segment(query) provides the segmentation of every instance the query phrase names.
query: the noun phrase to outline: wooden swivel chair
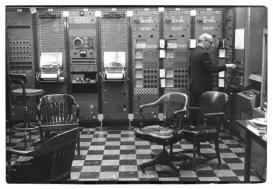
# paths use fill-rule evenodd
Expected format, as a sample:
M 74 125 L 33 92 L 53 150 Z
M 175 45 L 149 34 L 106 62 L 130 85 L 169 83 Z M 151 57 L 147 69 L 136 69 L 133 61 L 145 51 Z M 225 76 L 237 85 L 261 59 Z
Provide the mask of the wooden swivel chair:
M 29 132 L 29 137 L 31 140 L 31 131 L 35 129 L 39 129 L 37 123 L 31 122 L 28 113 L 30 112 L 28 111 L 29 107 L 27 105 L 27 99 L 33 97 L 31 98 L 38 97 L 39 98 L 45 92 L 41 89 L 37 89 L 27 88 L 25 86 L 27 82 L 27 78 L 25 74 L 17 74 L 9 73 L 9 82 L 8 86 L 9 90 L 9 94 L 11 99 L 11 104 L 16 105 L 21 105 L 24 107 L 23 112 L 23 118 L 24 122 L 17 124 L 13 125 L 13 129 L 20 131 L 24 131 L 25 133 L 25 147 L 27 144 L 27 132 Z
M 182 113 L 186 112 L 186 108 L 188 100 L 187 94 L 174 92 L 165 94 L 158 99 L 154 102 L 147 104 L 141 105 L 139 109 L 140 111 L 140 128 L 135 128 L 135 134 L 138 138 L 159 144 L 163 146 L 163 150 L 160 154 L 150 161 L 144 163 L 139 166 L 143 173 L 146 167 L 152 166 L 158 164 L 162 164 L 170 166 L 177 174 L 179 171 L 175 164 L 172 161 L 171 152 L 172 154 L 172 146 L 183 138 L 183 133 L 176 126 L 180 126 L 184 114 Z M 143 126 L 142 117 L 142 113 L 143 109 L 149 107 L 158 106 L 163 105 L 164 120 L 162 125 L 155 125 Z M 170 146 L 170 152 L 166 151 L 166 146 Z
M 200 98 L 200 107 L 188 107 L 189 110 L 195 111 L 199 111 L 202 116 L 203 116 L 203 120 L 202 124 L 198 125 L 189 125 L 182 128 L 184 134 L 183 138 L 189 141 L 193 144 L 193 160 L 192 164 L 194 171 L 196 164 L 196 154 L 201 155 L 200 150 L 200 142 L 214 141 L 215 145 L 216 156 L 218 161 L 219 165 L 221 164 L 221 159 L 219 149 L 219 132 L 223 119 L 225 112 L 226 105 L 228 100 L 228 96 L 226 93 L 213 91 L 207 91 L 202 94 Z M 186 152 L 188 151 L 183 151 Z
M 43 183 L 58 182 L 62 182 L 66 180 L 70 177 L 70 173 L 75 150 L 76 143 L 78 138 L 78 128 L 75 128 L 59 134 L 51 138 L 44 143 L 40 145 L 37 149 L 29 151 L 24 151 L 13 148 L 8 149 L 7 152 L 9 170 L 11 170 L 8 174 L 7 182 L 12 183 Z M 14 155 L 27 157 L 31 157 L 31 159 L 20 164 L 15 162 L 15 164 L 11 166 L 11 156 Z
M 66 130 L 79 127 L 79 104 L 77 104 L 73 96 L 66 94 L 53 94 L 49 95 L 46 95 L 41 98 L 40 101 L 39 105 L 37 107 L 38 116 L 38 120 L 40 127 L 40 132 L 41 140 L 44 142 L 51 132 L 65 131 Z M 79 132 L 80 130 L 78 128 L 78 132 L 77 147 L 78 155 L 80 155 L 80 139 Z

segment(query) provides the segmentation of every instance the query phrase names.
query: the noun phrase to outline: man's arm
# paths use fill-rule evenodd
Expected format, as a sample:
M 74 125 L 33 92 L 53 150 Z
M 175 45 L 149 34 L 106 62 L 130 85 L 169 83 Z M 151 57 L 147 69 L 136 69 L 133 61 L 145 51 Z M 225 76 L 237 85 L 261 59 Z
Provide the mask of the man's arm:
M 228 69 L 232 69 L 236 68 L 236 65 L 234 64 L 228 64 L 217 62 L 219 63 L 214 63 L 212 62 L 208 53 L 204 53 L 202 59 L 202 61 L 205 67 L 211 72 L 217 72 L 224 71 Z
M 227 70 L 227 66 L 223 63 L 216 63 L 212 62 L 212 61 L 208 53 L 204 52 L 206 53 L 203 53 L 202 60 L 201 60 L 204 66 L 211 72 L 218 72 Z

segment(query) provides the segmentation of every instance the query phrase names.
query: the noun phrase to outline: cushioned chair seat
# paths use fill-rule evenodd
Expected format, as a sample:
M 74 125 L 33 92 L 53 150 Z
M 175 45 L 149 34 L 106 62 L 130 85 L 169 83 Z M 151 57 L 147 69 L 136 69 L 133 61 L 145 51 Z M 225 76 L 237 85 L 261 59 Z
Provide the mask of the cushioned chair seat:
M 15 124 L 13 128 L 14 129 L 18 130 L 19 131 L 31 131 L 39 128 L 39 127 L 38 123 L 34 123 L 30 122 L 27 124 L 27 127 L 26 126 L 26 124 L 24 123 Z
M 206 141 L 209 139 L 210 139 L 217 136 L 217 129 L 215 127 L 211 126 L 201 127 L 192 126 L 188 126 L 184 128 L 183 129 L 184 135 L 184 139 L 191 141 L 193 140 L 197 140 L 201 142 Z
M 168 129 L 168 128 L 157 125 L 150 125 L 152 126 L 148 126 L 144 128 L 138 130 L 139 134 L 141 134 L 149 136 L 154 137 L 154 136 L 162 139 L 167 139 L 171 137 L 172 137 L 174 131 L 172 129 Z
M 63 122 L 59 121 L 58 124 L 60 124 L 63 126 L 61 127 L 59 127 L 59 128 L 52 124 L 55 122 L 46 122 L 41 124 L 41 127 L 46 128 L 50 128 L 54 127 L 54 130 L 58 130 L 59 129 L 63 130 L 63 129 L 62 127 L 74 127 L 79 125 L 79 123 L 75 121 L 73 122 Z
M 135 129 L 135 133 L 137 137 L 142 139 L 158 143 L 163 145 L 167 145 L 169 142 L 169 141 L 173 136 L 174 130 L 164 127 L 157 125 L 150 125 L 152 126 L 147 126 L 141 129 Z

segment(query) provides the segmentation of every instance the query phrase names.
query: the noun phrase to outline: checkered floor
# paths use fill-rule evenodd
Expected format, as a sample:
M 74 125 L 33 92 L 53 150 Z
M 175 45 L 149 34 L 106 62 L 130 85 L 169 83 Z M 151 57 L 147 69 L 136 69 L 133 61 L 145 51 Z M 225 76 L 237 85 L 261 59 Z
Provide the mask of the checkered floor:
M 198 164 L 195 172 L 190 168 L 185 168 L 180 170 L 180 176 L 175 175 L 168 166 L 160 165 L 146 168 L 144 173 L 139 169 L 138 165 L 144 162 L 151 160 L 151 152 L 158 153 L 162 151 L 162 146 L 158 145 L 136 138 L 133 131 L 126 128 L 122 129 L 108 129 L 84 128 L 81 133 L 80 137 L 81 145 L 81 154 L 79 157 L 76 152 L 74 158 L 72 165 L 70 182 L 96 182 L 100 183 L 109 182 L 127 182 L 138 183 L 142 182 L 155 183 L 161 182 L 168 183 L 217 183 L 235 183 L 243 181 L 244 167 L 244 147 L 242 142 L 238 138 L 231 136 L 228 131 L 221 132 L 220 148 L 222 163 L 219 167 L 218 162 L 214 159 Z M 209 155 L 214 153 L 214 144 L 206 143 L 201 143 L 201 153 Z M 183 140 L 174 145 L 174 152 L 192 148 L 192 145 L 186 141 Z M 22 137 L 22 133 L 16 133 L 10 143 L 7 139 L 7 147 L 12 146 L 20 141 Z M 255 174 L 251 173 L 251 182 L 259 182 L 261 181 Z M 33 139 L 38 141 L 38 133 L 33 133 Z M 182 162 L 176 162 L 179 164 Z

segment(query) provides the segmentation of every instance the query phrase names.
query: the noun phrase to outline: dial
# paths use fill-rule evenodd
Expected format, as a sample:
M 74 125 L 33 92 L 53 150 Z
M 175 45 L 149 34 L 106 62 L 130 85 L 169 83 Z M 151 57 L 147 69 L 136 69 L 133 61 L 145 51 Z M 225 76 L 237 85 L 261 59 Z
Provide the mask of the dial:
M 81 38 L 78 37 L 74 39 L 73 42 L 74 48 L 81 48 L 83 44 L 83 42 Z

